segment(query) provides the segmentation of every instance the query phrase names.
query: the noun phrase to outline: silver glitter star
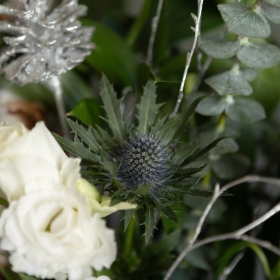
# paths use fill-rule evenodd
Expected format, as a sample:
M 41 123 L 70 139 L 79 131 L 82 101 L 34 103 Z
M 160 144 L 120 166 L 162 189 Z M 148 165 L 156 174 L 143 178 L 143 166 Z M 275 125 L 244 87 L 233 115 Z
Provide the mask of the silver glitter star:
M 86 14 L 87 8 L 85 5 L 78 5 L 77 0 L 63 0 L 61 4 L 51 11 L 52 0 L 13 0 L 8 2 L 4 5 L 0 5 L 0 13 L 4 19 L 0 23 L 0 32 L 4 32 L 12 35 L 11 37 L 4 37 L 4 41 L 8 46 L 0 55 L 0 62 L 1 70 L 9 81 L 23 85 L 33 82 L 40 82 L 50 78 L 55 77 L 73 68 L 84 60 L 85 56 L 89 55 L 94 46 L 90 41 L 94 28 L 90 27 L 82 27 L 77 18 Z

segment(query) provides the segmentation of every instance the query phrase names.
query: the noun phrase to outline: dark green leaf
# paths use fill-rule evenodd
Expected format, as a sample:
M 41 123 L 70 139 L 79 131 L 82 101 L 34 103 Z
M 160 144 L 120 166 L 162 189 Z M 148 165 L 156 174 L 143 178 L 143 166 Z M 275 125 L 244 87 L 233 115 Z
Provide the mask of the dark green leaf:
M 252 123 L 264 119 L 266 116 L 265 112 L 262 105 L 258 102 L 254 100 L 250 99 L 242 98 L 234 98 L 234 102 L 228 105 L 226 109 L 226 114 L 231 118 L 237 121 L 244 123 Z
M 242 45 L 238 51 L 237 56 L 240 61 L 247 66 L 254 68 L 260 69 L 269 68 L 279 64 L 280 60 L 280 50 L 277 46 L 270 44 L 261 44 L 249 42 L 247 43 Z
M 118 141 L 122 143 L 124 140 L 125 133 L 124 130 L 124 123 L 123 118 L 121 113 L 120 102 L 117 98 L 113 88 L 108 79 L 103 75 L 101 82 L 101 91 L 100 96 L 101 96 L 108 119 L 108 122 L 115 138 Z
M 252 8 L 251 6 L 237 3 L 231 4 L 222 4 L 218 5 L 218 8 L 224 21 L 227 23 L 229 31 L 241 36 L 247 37 L 260 38 L 265 38 L 269 36 L 271 32 L 270 26 L 264 15 L 262 14 L 260 6 L 256 6 Z
M 230 153 L 234 153 L 238 151 L 239 150 L 239 146 L 238 145 L 234 139 L 225 139 L 223 140 L 217 144 L 217 145 L 211 152 L 211 154 L 216 156 L 219 155 Z
M 3 207 L 8 208 L 9 206 L 9 205 L 8 201 L 1 197 L 0 198 L 0 205 L 5 206 Z
M 213 194 L 212 192 L 208 191 L 201 190 L 197 189 L 190 189 L 189 191 L 185 192 L 185 194 L 199 196 L 207 197 L 211 197 Z M 223 193 L 222 197 L 223 196 L 232 196 L 232 194 L 228 193 Z
M 201 43 L 201 49 L 208 55 L 214 58 L 221 59 L 225 59 L 233 57 L 237 52 L 240 45 L 237 41 L 233 42 L 225 42 L 217 40 L 203 40 Z
M 145 223 L 145 237 L 146 245 L 149 241 L 151 236 L 152 236 L 155 225 L 154 214 L 154 207 L 150 204 L 147 203 L 146 206 Z
M 92 128 L 90 127 L 89 126 L 87 130 L 83 125 L 78 124 L 78 123 L 71 120 L 67 118 L 67 121 L 72 130 L 80 137 L 82 141 L 86 143 L 91 150 L 95 152 L 98 152 L 99 148 L 99 144 L 96 140 L 95 136 L 94 136 Z
M 21 274 L 19 274 L 19 275 L 22 280 L 39 280 L 39 279 L 32 276 Z
M 212 162 L 212 166 L 213 170 L 218 177 L 222 179 L 226 179 L 229 180 L 233 179 L 238 178 L 244 175 L 248 172 L 250 165 L 250 161 L 248 157 L 244 155 L 238 154 L 228 154 L 224 155 L 221 155 L 217 160 L 213 161 Z
M 95 31 L 93 35 L 93 42 L 96 46 L 90 55 L 86 57 L 86 61 L 93 67 L 98 71 L 105 74 L 111 79 L 116 82 L 122 83 L 123 85 L 130 86 L 134 85 L 136 77 L 136 63 L 133 55 L 130 49 L 122 38 L 112 30 L 103 25 L 98 22 L 88 19 L 84 19 L 83 22 L 84 25 L 93 26 L 95 27 Z
M 0 274 L 5 277 L 5 280 L 21 280 L 21 279 L 18 274 L 14 272 L 9 268 L 3 268 L 1 265 L 0 268 Z
M 100 106 L 101 106 L 100 102 L 94 99 L 83 99 L 77 104 L 73 110 L 68 113 L 67 112 L 67 116 L 74 117 L 78 119 L 84 123 L 85 125 L 90 126 L 99 125 L 100 121 Z
M 198 105 L 196 109 L 196 112 L 202 115 L 209 116 L 220 115 L 224 110 L 226 106 L 226 103 L 224 99 L 219 97 L 220 96 L 209 96 L 202 100 Z
M 153 83 L 152 81 L 149 81 L 144 88 L 144 92 L 139 105 L 137 106 L 139 114 L 138 115 L 139 120 L 138 129 L 137 129 L 139 133 L 143 134 L 148 133 L 150 128 L 153 126 L 155 118 L 161 105 L 160 104 L 156 104 L 156 88 Z

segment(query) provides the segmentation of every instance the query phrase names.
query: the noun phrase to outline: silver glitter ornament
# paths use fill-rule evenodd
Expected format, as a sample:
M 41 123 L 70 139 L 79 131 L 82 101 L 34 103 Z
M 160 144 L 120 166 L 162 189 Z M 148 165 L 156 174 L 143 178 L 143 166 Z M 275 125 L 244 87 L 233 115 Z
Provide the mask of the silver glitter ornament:
M 73 68 L 84 60 L 85 56 L 89 55 L 94 45 L 90 42 L 93 31 L 93 27 L 81 27 L 81 23 L 77 21 L 77 17 L 85 15 L 88 7 L 82 5 L 78 5 L 77 0 L 65 0 L 56 8 L 50 11 L 52 0 L 14 0 L 8 1 L 6 5 L 0 5 L 0 13 L 5 19 L 0 22 L 0 31 L 14 35 L 10 37 L 4 37 L 4 41 L 8 46 L 0 55 L 0 63 L 7 79 L 12 82 L 22 85 L 33 82 L 39 82 L 61 74 Z

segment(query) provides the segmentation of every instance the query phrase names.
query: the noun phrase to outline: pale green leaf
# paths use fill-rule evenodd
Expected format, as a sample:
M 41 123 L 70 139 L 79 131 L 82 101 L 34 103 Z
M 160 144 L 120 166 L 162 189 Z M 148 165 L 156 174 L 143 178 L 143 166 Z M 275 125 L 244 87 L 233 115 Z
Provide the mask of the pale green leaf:
M 250 95 L 253 91 L 252 87 L 250 85 L 244 78 L 242 72 L 243 71 L 227 71 L 223 73 L 210 77 L 204 81 L 221 95 Z
M 244 64 L 250 67 L 260 69 L 269 68 L 274 66 L 280 63 L 280 50 L 277 46 L 270 44 L 269 44 L 248 43 L 241 46 L 242 47 L 238 50 L 237 55 L 238 59 Z
M 279 7 L 280 7 L 280 0 L 264 0 L 274 6 Z
M 152 205 L 148 204 L 146 206 L 145 223 L 145 238 L 146 244 L 147 244 L 151 237 L 155 226 L 154 213 L 154 207 Z
M 278 8 L 267 5 L 262 5 L 262 11 L 268 19 L 277 24 L 280 24 L 280 9 Z
M 247 37 L 260 38 L 265 38 L 269 36 L 271 32 L 270 26 L 267 20 L 264 15 L 263 15 L 259 6 L 252 7 L 248 5 L 235 3 L 233 4 L 222 4 L 218 5 L 218 8 L 224 21 L 227 23 L 229 31 L 241 36 Z
M 196 109 L 196 112 L 202 115 L 209 116 L 220 115 L 224 110 L 226 106 L 226 102 L 221 98 L 218 96 L 209 96 L 202 100 L 198 105 Z
M 67 118 L 67 122 L 73 131 L 80 137 L 82 141 L 86 143 L 91 150 L 95 152 L 98 152 L 99 148 L 99 144 L 96 140 L 95 136 L 94 136 L 92 128 L 90 127 L 89 126 L 87 130 L 83 125 L 78 124 L 78 123 L 71 120 L 72 119 Z
M 234 98 L 234 102 L 230 104 L 226 107 L 226 114 L 231 118 L 239 122 L 246 123 L 252 123 L 264 119 L 266 116 L 263 106 L 258 102 L 254 100 L 250 99 L 242 98 Z
M 258 75 L 258 71 L 255 69 L 249 68 L 244 69 L 240 70 L 242 71 L 242 76 L 243 76 L 245 80 L 250 82 L 254 80 L 257 76 Z
M 237 52 L 240 45 L 237 41 L 233 42 L 225 42 L 218 40 L 203 40 L 201 43 L 201 49 L 208 55 L 214 58 L 221 59 L 225 59 L 233 57 Z
M 157 104 L 156 103 L 156 88 L 153 83 L 152 81 L 149 81 L 144 88 L 144 92 L 139 105 L 137 106 L 139 114 L 138 116 L 139 118 L 138 132 L 144 134 L 148 132 L 151 127 L 154 123 L 155 118 L 161 105 Z
M 101 91 L 100 95 L 104 105 L 104 108 L 106 112 L 108 118 L 108 122 L 113 133 L 115 139 L 122 143 L 124 140 L 124 123 L 121 112 L 120 105 L 120 100 L 117 99 L 116 94 L 112 86 L 107 78 L 103 75 L 102 79 L 101 80 Z

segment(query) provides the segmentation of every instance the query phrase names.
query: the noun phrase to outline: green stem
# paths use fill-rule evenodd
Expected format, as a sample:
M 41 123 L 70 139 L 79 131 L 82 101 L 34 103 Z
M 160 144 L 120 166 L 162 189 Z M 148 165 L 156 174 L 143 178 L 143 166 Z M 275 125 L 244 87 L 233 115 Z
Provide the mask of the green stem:
M 131 253 L 133 237 L 135 226 L 135 220 L 137 220 L 133 217 L 131 217 L 129 224 L 126 231 L 125 237 L 124 248 L 123 252 L 124 256 L 129 256 L 130 252 Z
M 225 131 L 226 121 L 226 116 L 223 112 L 223 115 L 222 113 L 219 119 L 217 127 L 217 131 L 220 133 L 223 133 Z
M 142 29 L 146 22 L 149 15 L 149 13 L 152 1 L 150 0 L 146 0 L 144 4 L 140 14 L 137 18 L 133 25 L 129 31 L 129 32 L 126 39 L 127 44 L 131 47 L 133 46 Z

